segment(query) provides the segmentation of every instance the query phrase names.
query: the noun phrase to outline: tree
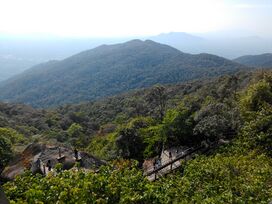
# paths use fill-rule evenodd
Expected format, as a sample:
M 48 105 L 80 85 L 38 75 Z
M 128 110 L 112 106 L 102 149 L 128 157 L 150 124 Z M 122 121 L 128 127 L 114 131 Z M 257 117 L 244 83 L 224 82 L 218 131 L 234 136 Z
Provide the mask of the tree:
M 69 128 L 67 131 L 69 137 L 69 142 L 74 146 L 81 147 L 85 147 L 88 143 L 89 142 L 87 137 L 88 136 L 84 135 L 82 126 L 76 123 L 73 123 Z
M 196 125 L 193 130 L 194 134 L 203 139 L 208 139 L 213 141 L 218 140 L 218 139 L 232 136 L 237 130 L 240 124 L 240 119 L 238 110 L 234 109 L 230 109 L 226 104 L 220 103 L 213 103 L 206 106 L 205 106 L 199 111 L 196 114 L 194 118 Z
M 124 128 L 119 131 L 119 135 L 116 141 L 117 148 L 119 149 L 119 155 L 127 159 L 135 159 L 139 161 L 140 161 L 143 159 L 142 154 L 143 156 L 144 147 L 142 139 L 139 134 L 137 130 L 133 128 Z
M 67 131 L 68 135 L 71 137 L 78 137 L 82 134 L 83 130 L 83 129 L 79 124 L 75 123 L 73 123 L 69 128 Z
M 154 103 L 157 107 L 159 113 L 159 117 L 162 122 L 165 112 L 166 106 L 166 102 L 167 96 L 165 92 L 165 87 L 160 85 L 156 85 L 158 86 L 153 87 L 148 97 L 148 101 L 151 103 Z
M 246 121 L 249 121 L 255 118 L 257 113 L 261 111 L 263 111 L 262 110 L 272 106 L 272 79 L 270 79 L 267 75 L 267 79 L 263 79 L 256 83 L 251 85 L 242 95 L 240 99 L 240 108 L 243 116 Z
M 25 139 L 23 135 L 19 133 L 15 130 L 11 128 L 0 128 L 0 135 L 8 139 L 13 144 L 22 143 L 26 140 Z
M 164 144 L 166 140 L 165 136 L 163 133 L 163 126 L 162 124 L 158 124 L 158 125 L 148 127 L 140 130 L 140 133 L 143 139 L 145 146 L 144 154 L 144 158 L 150 158 L 160 154 L 162 150 Z
M 190 110 L 182 105 L 177 109 L 174 109 L 168 110 L 163 120 L 163 134 L 165 135 L 166 139 L 166 145 L 169 146 L 174 146 L 182 144 L 183 145 L 188 145 L 193 143 L 197 141 L 196 140 L 193 136 L 193 131 L 192 133 L 193 125 L 193 120 Z
M 12 156 L 12 148 L 11 143 L 9 139 L 0 134 L 0 174 L 4 168 L 11 158 Z
M 124 127 L 119 130 L 117 134 L 118 136 L 116 140 L 116 145 L 119 150 L 119 155 L 123 157 L 124 158 L 135 159 L 139 161 L 143 161 L 143 153 L 145 148 L 144 139 L 141 134 L 141 129 L 149 127 L 154 122 L 151 118 L 147 117 L 137 117 L 132 120 Z
M 243 93 L 240 99 L 240 106 L 243 118 L 246 122 L 242 130 L 243 141 L 244 141 L 252 147 L 259 146 L 261 150 L 265 150 L 268 154 L 272 155 L 271 151 L 272 149 L 272 75 L 264 75 L 264 78 L 258 82 L 249 86 L 247 90 Z
M 10 128 L 0 128 L 0 173 L 7 164 L 11 158 L 13 154 L 13 145 L 17 145 L 16 144 L 25 142 L 25 138 L 20 134 L 16 131 Z

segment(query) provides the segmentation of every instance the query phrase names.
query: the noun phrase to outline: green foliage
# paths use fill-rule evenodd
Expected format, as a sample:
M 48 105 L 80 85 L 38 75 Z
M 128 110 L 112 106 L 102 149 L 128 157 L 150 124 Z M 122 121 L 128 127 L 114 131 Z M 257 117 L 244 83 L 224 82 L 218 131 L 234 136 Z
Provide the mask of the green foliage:
M 0 135 L 3 137 L 8 138 L 11 142 L 11 143 L 15 144 L 19 143 L 23 143 L 25 140 L 23 135 L 18 133 L 18 132 L 10 128 L 0 128 Z
M 221 146 L 205 155 L 201 155 L 192 160 L 183 162 L 181 169 L 155 182 L 150 182 L 143 176 L 143 172 L 137 168 L 140 164 L 131 160 L 114 162 L 110 165 L 101 167 L 99 171 L 95 173 L 90 171 L 60 171 L 59 166 L 56 175 L 52 174 L 46 177 L 27 173 L 4 185 L 5 191 L 12 203 L 165 203 L 269 203 L 272 199 L 272 161 L 271 156 L 272 138 L 272 107 L 270 98 L 272 79 L 269 74 L 265 74 L 246 89 L 241 95 L 238 102 L 240 109 L 236 108 L 236 91 L 246 85 L 249 80 L 248 74 L 241 77 L 223 77 L 212 83 L 195 83 L 166 88 L 168 110 L 161 121 L 157 119 L 157 104 L 153 102 L 145 103 L 140 109 L 133 106 L 150 94 L 147 92 L 136 92 L 130 95 L 133 99 L 122 96 L 108 99 L 104 101 L 60 108 L 49 117 L 53 120 L 45 123 L 51 126 L 49 131 L 41 120 L 34 126 L 49 137 L 55 137 L 53 132 L 58 130 L 67 131 L 69 138 L 78 139 L 82 135 L 85 139 L 90 133 L 95 134 L 88 146 L 88 151 L 108 160 L 118 157 L 137 159 L 140 163 L 144 159 L 158 155 L 161 151 L 163 144 L 171 145 L 193 145 L 207 138 L 215 140 L 222 138 L 232 139 L 229 143 Z M 229 137 L 224 133 L 229 131 L 240 133 Z M 96 119 L 95 123 L 91 123 L 92 119 Z M 10 122 L 3 120 L 5 124 Z M 134 98 L 137 102 L 133 103 Z
M 245 144 L 250 148 L 259 147 L 261 151 L 265 151 L 269 154 L 272 155 L 271 151 L 272 149 L 272 109 L 266 111 L 266 113 L 262 112 L 259 113 L 262 115 L 257 115 L 255 119 L 245 123 L 245 124 L 241 131 L 242 136 L 241 140 L 245 146 Z
M 127 158 L 134 159 L 142 161 L 143 160 L 142 155 L 143 155 L 144 147 L 143 141 L 140 135 L 138 130 L 133 128 L 129 128 L 125 127 L 126 128 L 122 128 L 118 133 L 118 136 L 116 140 L 116 144 L 119 152 L 119 155 L 124 158 Z
M 0 174 L 1 172 L 5 166 L 9 161 L 12 156 L 12 148 L 10 140 L 4 136 L 0 135 Z
M 245 124 L 241 131 L 242 133 L 241 141 L 246 144 L 250 147 L 260 147 L 261 151 L 265 151 L 271 155 L 272 145 L 272 77 L 271 73 L 264 75 L 263 79 L 256 83 L 251 85 L 242 95 L 240 99 L 240 105 L 242 114 L 245 121 Z
M 150 116 L 159 122 L 158 105 L 157 100 L 148 100 L 152 94 L 154 88 L 147 88 L 134 91 L 101 100 L 74 105 L 67 105 L 59 107 L 55 109 L 49 109 L 45 110 L 35 109 L 27 105 L 6 103 L 0 103 L 0 127 L 9 127 L 24 135 L 27 142 L 36 141 L 40 141 L 46 143 L 57 143 L 55 142 L 67 143 L 69 139 L 66 132 L 73 123 L 79 124 L 82 128 L 82 136 L 79 140 L 73 139 L 69 142 L 77 145 L 83 148 L 88 146 L 91 138 L 95 136 L 102 126 L 109 124 L 116 124 L 121 125 L 127 123 L 133 118 L 141 116 L 145 117 Z M 239 73 L 233 76 L 226 76 L 210 80 L 201 80 L 180 84 L 168 86 L 164 86 L 164 93 L 166 96 L 166 109 L 175 109 L 182 100 L 185 105 L 192 113 L 198 111 L 202 106 L 204 100 L 208 97 L 215 101 L 219 100 L 225 102 L 226 98 L 233 98 L 233 96 L 221 94 L 224 92 L 233 93 L 233 90 L 240 90 L 246 86 L 250 80 L 256 78 L 255 73 Z M 225 88 L 219 89 L 218 83 Z
M 257 83 L 252 85 L 249 87 L 241 98 L 240 102 L 241 108 L 242 113 L 245 119 L 248 120 L 254 119 L 256 113 L 267 107 L 272 105 L 272 83 L 270 83 L 265 80 L 262 80 Z
M 70 137 L 75 137 L 73 138 L 79 137 L 82 133 L 83 129 L 82 128 L 79 124 L 75 123 L 73 123 L 69 128 L 67 131 L 67 132 Z
M 62 171 L 55 175 L 51 175 L 47 177 L 42 177 L 39 175 L 32 175 L 28 172 L 21 176 L 16 178 L 13 182 L 9 182 L 4 185 L 4 189 L 11 203 L 114 203 L 196 203 L 268 203 L 272 197 L 272 159 L 266 156 L 257 154 L 255 151 L 251 151 L 246 155 L 230 155 L 218 154 L 210 157 L 204 156 L 199 157 L 192 161 L 188 161 L 184 168 L 183 175 L 178 172 L 160 180 L 155 182 L 149 182 L 137 167 L 137 163 L 130 161 L 123 161 L 115 162 L 111 165 L 101 167 L 98 173 L 77 171 L 79 172 L 67 171 Z
M 54 167 L 54 168 L 56 171 L 56 172 L 60 173 L 63 169 L 63 164 L 59 163 L 57 163 Z
M 84 135 L 83 133 L 83 129 L 81 125 L 76 123 L 74 123 L 68 128 L 67 133 L 69 137 L 70 137 L 68 141 L 74 146 L 79 147 L 84 147 L 87 142 L 88 144 L 88 140 L 87 135 Z
M 181 105 L 176 109 L 168 110 L 163 120 L 163 134 L 165 135 L 166 139 L 166 145 L 169 146 L 174 146 L 180 144 L 189 144 L 196 143 L 198 139 L 193 137 L 193 131 L 192 133 L 194 123 L 191 114 L 192 114 L 189 109 Z
M 110 133 L 110 134 L 103 136 L 98 135 L 93 138 L 92 139 L 89 145 L 86 150 L 90 153 L 97 156 L 98 158 L 106 160 L 110 160 L 116 158 L 117 156 L 117 149 L 115 141 L 117 136 L 117 134 L 115 133 Z
M 15 145 L 24 143 L 26 141 L 24 137 L 16 131 L 10 128 L 0 128 L 0 172 L 1 172 L 3 168 L 9 161 L 13 155 L 14 151 L 16 150 L 14 147 Z
M 0 87 L 0 98 L 11 101 L 21 102 L 32 105 L 36 107 L 47 107 L 70 103 L 77 103 L 82 101 L 93 100 L 107 96 L 113 95 L 137 88 L 148 87 L 157 84 L 171 84 L 196 79 L 222 75 L 236 72 L 246 67 L 231 61 L 214 55 L 204 54 L 194 55 L 183 53 L 169 46 L 164 45 L 148 40 L 146 41 L 134 40 L 125 43 L 98 47 L 78 54 L 61 61 L 44 63 L 13 79 L 9 80 Z
M 164 134 L 162 134 L 163 130 L 163 126 L 161 125 L 154 125 L 156 126 L 152 126 L 145 128 L 141 129 L 140 132 L 142 138 L 145 145 L 145 149 L 143 153 L 143 157 L 146 158 L 150 158 L 160 154 L 161 151 L 164 143 L 165 143 L 166 139 Z
M 16 202 L 39 203 L 37 202 L 48 203 L 137 203 L 147 201 L 146 197 L 143 193 L 147 188 L 147 182 L 140 171 L 136 169 L 135 164 L 125 161 L 120 163 L 116 163 L 112 166 L 107 166 L 101 167 L 99 173 L 96 174 L 91 172 L 88 173 L 80 172 L 63 171 L 56 175 L 57 176 L 52 175 L 49 177 L 33 176 L 28 173 L 20 177 L 16 178 L 14 182 L 7 183 L 4 187 L 7 195 L 11 201 Z
M 127 126 L 122 127 L 117 131 L 116 146 L 118 150 L 118 153 L 121 157 L 126 158 L 135 159 L 139 161 L 142 161 L 144 157 L 144 153 L 146 145 L 144 141 L 141 130 L 150 127 L 150 126 L 155 124 L 154 120 L 152 118 L 148 117 L 137 117 L 133 119 L 126 125 Z
M 226 105 L 227 104 L 213 102 L 211 103 L 203 106 L 196 114 L 194 118 L 196 124 L 193 130 L 195 135 L 198 135 L 199 138 L 206 139 L 213 141 L 217 140 L 221 138 L 225 138 L 230 139 L 229 137 L 229 133 L 233 132 L 237 132 L 241 122 L 240 119 L 239 110 L 236 108 L 231 108 Z
M 217 155 L 210 157 L 200 157 L 192 161 L 185 167 L 183 178 L 175 177 L 173 178 L 176 186 L 175 191 L 174 202 L 181 203 L 179 202 L 188 203 L 266 203 L 270 201 L 272 197 L 271 182 L 272 168 L 271 158 L 269 158 L 264 155 L 260 155 L 253 151 L 246 156 L 238 155 L 225 156 L 223 155 Z M 183 196 L 178 196 L 180 194 Z
M 148 96 L 148 101 L 151 102 L 155 103 L 157 107 L 156 107 L 158 110 L 158 115 L 160 119 L 160 121 L 162 121 L 165 113 L 166 106 L 167 96 L 165 92 L 165 87 L 160 85 L 155 85 L 151 90 L 150 94 Z

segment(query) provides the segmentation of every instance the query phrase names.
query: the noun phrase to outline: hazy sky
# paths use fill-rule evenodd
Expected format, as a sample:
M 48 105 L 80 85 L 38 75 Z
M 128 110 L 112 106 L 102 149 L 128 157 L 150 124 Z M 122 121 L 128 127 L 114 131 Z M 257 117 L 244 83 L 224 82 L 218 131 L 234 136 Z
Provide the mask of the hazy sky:
M 133 36 L 155 35 L 164 32 L 181 32 L 198 33 L 225 30 L 242 30 L 262 36 L 272 36 L 272 0 L 186 0 L 0 0 L 0 33 L 19 34 L 28 34 L 39 33 L 63 36 L 88 36 L 92 37 Z

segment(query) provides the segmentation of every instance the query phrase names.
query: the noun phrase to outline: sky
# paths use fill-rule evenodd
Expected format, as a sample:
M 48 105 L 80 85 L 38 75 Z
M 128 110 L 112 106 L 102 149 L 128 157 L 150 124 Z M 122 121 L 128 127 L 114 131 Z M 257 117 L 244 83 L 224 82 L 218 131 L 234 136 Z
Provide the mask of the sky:
M 230 30 L 240 30 L 255 35 L 267 37 L 272 36 L 272 0 L 0 0 L 0 33 L 20 35 L 35 34 L 53 35 L 71 37 L 110 37 L 143 36 L 156 35 L 162 33 L 174 32 L 203 33 Z

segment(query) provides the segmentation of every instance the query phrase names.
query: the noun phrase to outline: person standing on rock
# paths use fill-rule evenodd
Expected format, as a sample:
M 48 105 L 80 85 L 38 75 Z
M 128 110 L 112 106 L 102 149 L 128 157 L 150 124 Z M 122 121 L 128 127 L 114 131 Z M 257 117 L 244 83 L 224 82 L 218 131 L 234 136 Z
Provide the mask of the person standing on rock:
M 37 162 L 37 166 L 40 170 L 41 166 L 41 160 L 42 159 L 38 158 Z
M 78 151 L 75 147 L 74 151 L 74 155 L 76 160 L 78 160 Z
M 58 149 L 59 158 L 61 158 L 61 148 L 59 146 Z
M 169 153 L 169 158 L 172 162 L 172 154 L 170 150 Z M 171 163 L 170 168 L 172 171 L 172 166 L 173 164 Z
M 169 153 L 169 159 L 172 160 L 172 154 L 170 150 Z
M 157 166 L 157 161 L 156 157 L 153 161 L 153 169 L 155 170 Z
M 46 167 L 47 166 L 48 167 L 48 171 L 51 171 L 52 167 L 51 160 L 48 160 L 47 163 Z

